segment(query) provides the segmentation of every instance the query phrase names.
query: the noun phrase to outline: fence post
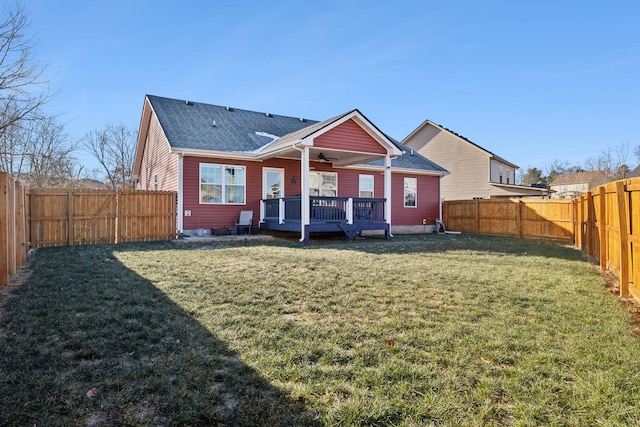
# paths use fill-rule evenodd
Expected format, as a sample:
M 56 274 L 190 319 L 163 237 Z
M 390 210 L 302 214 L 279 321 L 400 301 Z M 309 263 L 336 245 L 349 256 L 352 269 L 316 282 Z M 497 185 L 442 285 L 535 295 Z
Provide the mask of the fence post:
M 595 248 L 593 246 L 593 229 L 595 222 L 594 216 L 595 212 L 593 202 L 593 196 L 590 190 L 586 194 L 586 198 L 587 206 L 586 210 L 587 214 L 587 228 L 586 232 L 587 248 L 587 253 L 591 259 L 593 257 Z
M 0 201 L 2 202 L 0 208 L 0 285 L 8 285 L 9 281 L 9 268 L 8 233 L 8 211 L 9 207 L 7 202 L 8 194 L 8 190 L 9 176 L 5 171 L 0 174 Z
M 15 212 L 16 204 L 16 187 L 15 189 L 16 181 L 13 177 L 9 176 L 7 184 L 7 196 L 6 203 L 8 212 L 7 213 L 7 218 L 6 222 L 7 226 L 8 250 L 8 269 L 9 275 L 13 275 L 17 272 L 16 265 L 16 237 L 15 220 L 16 210 Z
M 121 211 L 120 213 L 121 207 L 121 190 L 116 190 L 115 193 L 116 210 L 115 225 L 115 244 L 119 244 L 121 242 L 120 229 L 121 224 L 120 223 Z
M 616 190 L 618 211 L 619 225 L 620 251 L 620 295 L 625 298 L 629 296 L 629 274 L 628 261 L 629 257 L 628 250 L 628 216 L 626 190 L 624 181 L 621 180 L 616 182 Z
M 475 233 L 478 234 L 480 233 L 480 200 L 476 198 L 475 209 Z
M 27 250 L 26 225 L 25 196 L 25 190 L 22 184 L 18 181 L 16 181 L 16 188 L 15 192 L 16 196 L 16 212 L 15 219 L 16 241 L 16 261 L 18 266 L 22 265 L 25 261 L 28 253 Z
M 600 245 L 600 266 L 601 270 L 605 270 L 607 266 L 607 216 L 606 203 L 607 205 L 606 196 L 606 190 L 604 185 L 599 187 L 600 203 L 600 219 L 599 223 Z
M 67 223 L 67 231 L 68 237 L 67 246 L 71 246 L 73 242 L 73 194 L 72 190 L 68 190 L 67 195 L 68 198 L 67 203 L 68 214 Z
M 518 203 L 516 215 L 516 220 L 518 231 L 518 237 L 521 238 L 523 237 L 523 229 L 522 214 L 522 210 L 524 202 L 521 200 L 519 200 Z

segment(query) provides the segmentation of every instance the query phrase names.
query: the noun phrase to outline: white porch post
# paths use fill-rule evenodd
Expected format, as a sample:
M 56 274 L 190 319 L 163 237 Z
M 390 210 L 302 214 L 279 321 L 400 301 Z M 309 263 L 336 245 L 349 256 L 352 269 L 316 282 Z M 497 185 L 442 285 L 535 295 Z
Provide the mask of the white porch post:
M 310 217 L 310 210 L 309 179 L 309 147 L 305 145 L 302 149 L 301 162 L 301 242 L 305 239 L 306 226 L 309 225 Z
M 283 198 L 280 198 L 279 201 L 279 210 L 278 208 L 279 216 L 279 224 L 283 224 L 285 220 L 285 202 Z
M 345 208 L 346 212 L 346 216 L 347 224 L 353 224 L 353 198 L 349 197 L 347 200 Z
M 385 219 L 387 224 L 391 225 L 391 211 L 392 213 L 391 204 L 391 196 L 392 192 L 391 177 L 391 158 L 388 154 L 385 158 L 384 181 L 384 195 L 386 200 L 385 205 Z

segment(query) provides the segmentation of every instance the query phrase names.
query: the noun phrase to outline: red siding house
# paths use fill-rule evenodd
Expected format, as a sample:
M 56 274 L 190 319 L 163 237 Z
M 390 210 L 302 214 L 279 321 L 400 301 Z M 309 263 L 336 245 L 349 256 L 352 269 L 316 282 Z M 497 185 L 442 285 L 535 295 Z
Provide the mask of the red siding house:
M 144 102 L 134 165 L 134 177 L 138 189 L 178 191 L 178 227 L 180 232 L 189 233 L 199 230 L 233 228 L 242 211 L 254 211 L 254 228 L 300 233 L 300 241 L 308 242 L 311 232 L 342 232 L 350 239 L 359 233 L 374 230 L 385 233 L 387 239 L 394 233 L 431 231 L 441 214 L 440 178 L 448 172 L 416 152 L 409 150 L 382 132 L 357 109 L 323 121 L 318 121 L 147 95 Z

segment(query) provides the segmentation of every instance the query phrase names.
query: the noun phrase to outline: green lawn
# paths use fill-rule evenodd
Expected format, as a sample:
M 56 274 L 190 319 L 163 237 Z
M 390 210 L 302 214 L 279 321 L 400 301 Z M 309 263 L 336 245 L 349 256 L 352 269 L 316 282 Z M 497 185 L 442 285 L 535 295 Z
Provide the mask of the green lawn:
M 485 236 L 453 235 L 396 236 L 392 241 L 371 238 L 354 242 L 322 241 L 307 247 L 280 241 L 255 241 L 188 244 L 183 242 L 39 249 L 30 279 L 3 302 L 5 315 L 0 322 L 0 424 L 13 426 L 130 425 L 399 425 L 404 426 L 457 425 L 640 425 L 640 341 L 634 333 L 631 316 L 605 288 L 605 282 L 577 250 L 556 243 Z

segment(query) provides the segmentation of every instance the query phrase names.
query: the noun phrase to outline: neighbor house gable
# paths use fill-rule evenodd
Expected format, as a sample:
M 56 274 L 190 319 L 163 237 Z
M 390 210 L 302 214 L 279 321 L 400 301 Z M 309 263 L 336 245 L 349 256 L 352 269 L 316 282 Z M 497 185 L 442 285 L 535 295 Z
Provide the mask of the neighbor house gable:
M 402 142 L 405 146 L 417 151 L 432 161 L 447 169 L 451 173 L 442 179 L 442 192 L 445 200 L 500 197 L 524 197 L 541 196 L 547 193 L 546 189 L 534 189 L 527 187 L 515 185 L 515 174 L 518 166 L 476 144 L 463 136 L 430 121 L 426 120 L 405 138 Z
M 452 136 L 459 142 L 463 144 L 467 144 L 489 159 L 493 159 L 511 168 L 517 169 L 520 167 L 484 148 L 465 137 L 447 128 L 437 124 L 429 120 L 425 120 L 422 124 L 408 135 L 402 142 L 405 145 L 418 151 L 425 145 L 442 132 Z

